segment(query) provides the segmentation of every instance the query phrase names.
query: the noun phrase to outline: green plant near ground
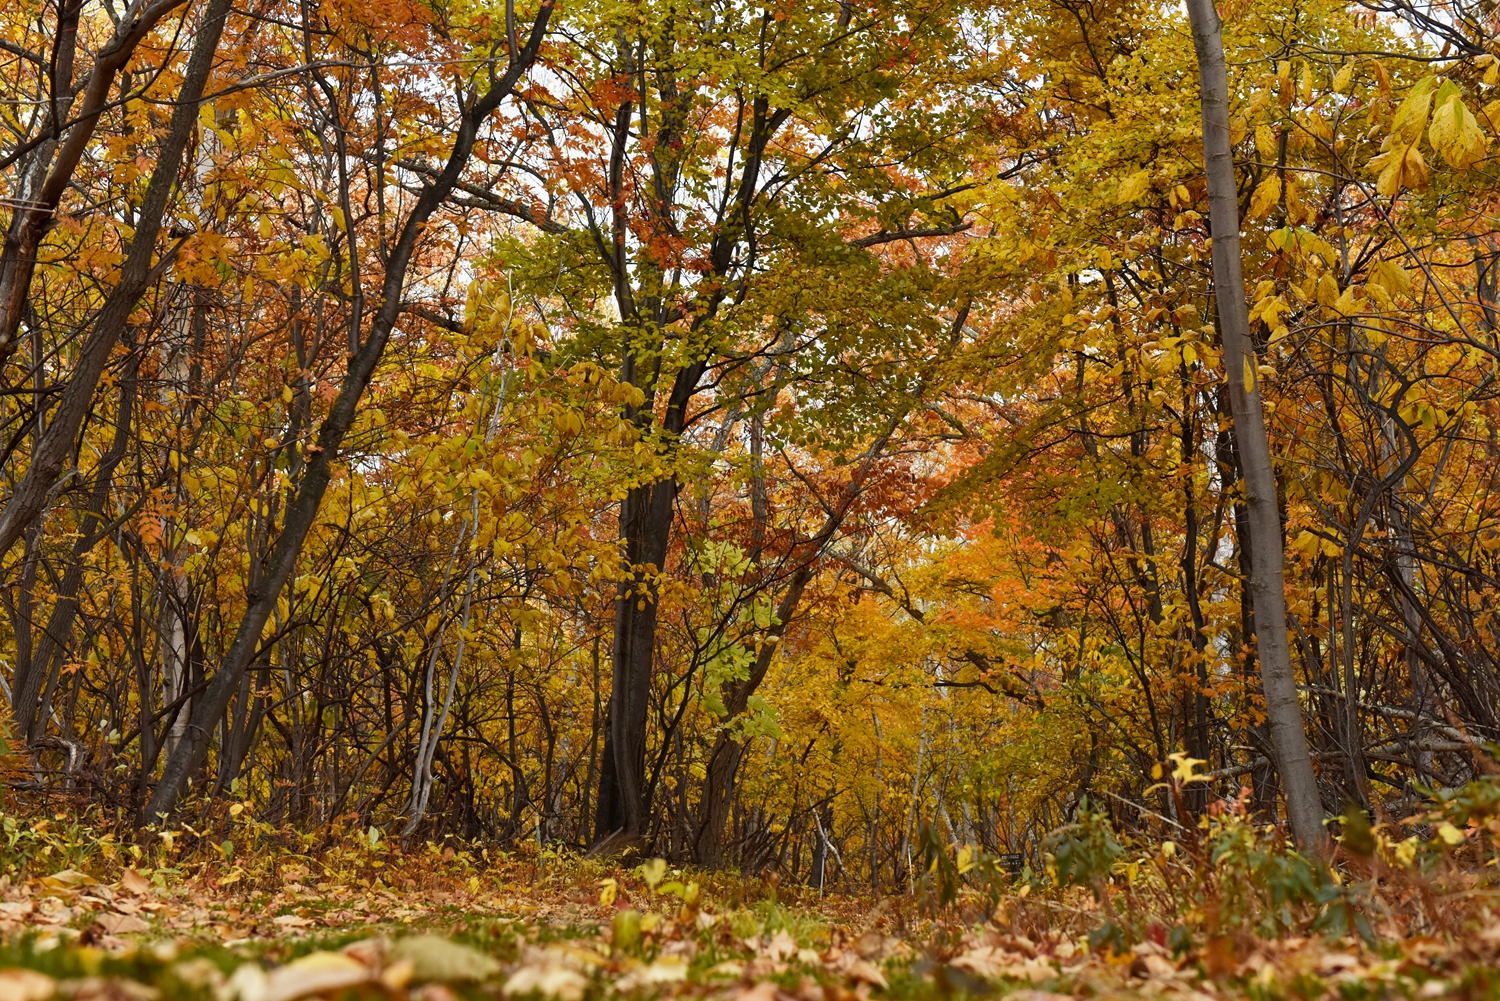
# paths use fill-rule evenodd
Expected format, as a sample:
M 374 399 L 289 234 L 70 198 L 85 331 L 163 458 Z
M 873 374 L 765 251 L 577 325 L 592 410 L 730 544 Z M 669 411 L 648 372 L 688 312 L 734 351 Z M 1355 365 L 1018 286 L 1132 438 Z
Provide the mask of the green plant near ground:
M 785 930 L 800 948 L 818 947 L 827 944 L 829 932 L 825 921 L 816 914 L 803 909 L 786 906 L 775 900 L 761 900 L 750 907 L 734 910 L 728 917 L 733 934 L 741 940 L 772 935 Z
M 88 818 L 61 813 L 43 817 L 24 816 L 0 812 L 0 871 L 22 878 L 29 875 L 43 875 L 65 869 L 85 869 L 100 862 L 112 863 L 119 857 L 121 846 L 110 832 L 103 831 Z

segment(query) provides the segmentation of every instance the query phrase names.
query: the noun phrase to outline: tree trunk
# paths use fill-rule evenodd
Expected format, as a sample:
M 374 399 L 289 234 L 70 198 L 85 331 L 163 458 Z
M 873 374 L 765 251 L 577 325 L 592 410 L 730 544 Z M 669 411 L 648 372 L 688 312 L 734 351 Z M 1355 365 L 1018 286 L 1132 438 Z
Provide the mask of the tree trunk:
M 1254 599 L 1257 652 L 1269 724 L 1292 833 L 1301 847 L 1323 854 L 1329 845 L 1306 737 L 1288 641 L 1283 575 L 1284 549 L 1275 477 L 1258 384 L 1258 366 L 1251 337 L 1241 267 L 1238 202 L 1230 136 L 1227 75 L 1220 20 L 1212 0 L 1187 0 L 1200 77 L 1204 149 L 1211 217 L 1214 288 L 1237 448 L 1243 474 L 1253 559 L 1249 584 Z
M 694 855 L 701 864 L 713 866 L 721 864 L 723 835 L 744 751 L 744 744 L 733 735 L 721 729 L 711 752 L 700 811 L 701 818 Z M 725 721 L 733 721 L 746 710 L 749 699 L 768 672 L 788 623 L 812 574 L 810 561 L 796 570 L 777 610 L 777 621 L 762 644 L 748 677 L 734 685 L 725 698 Z
M 657 615 L 657 592 L 652 579 L 665 563 L 678 485 L 673 477 L 631 490 L 621 505 L 620 522 L 622 554 L 628 570 L 617 591 L 612 656 L 612 686 L 605 738 L 595 830 L 596 840 L 618 832 L 630 837 L 646 834 L 646 734 Z

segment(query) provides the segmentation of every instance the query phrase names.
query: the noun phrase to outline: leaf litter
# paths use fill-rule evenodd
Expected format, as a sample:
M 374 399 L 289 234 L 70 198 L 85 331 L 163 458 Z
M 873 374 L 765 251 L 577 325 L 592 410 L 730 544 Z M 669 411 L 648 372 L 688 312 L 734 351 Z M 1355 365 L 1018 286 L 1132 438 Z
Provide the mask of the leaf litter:
M 701 998 L 713 1001 L 858 1001 L 1003 996 L 1018 1001 L 1135 996 L 1201 1001 L 1242 997 L 1252 1001 L 1376 998 L 1500 997 L 1500 923 L 1483 900 L 1467 903 L 1479 924 L 1466 933 L 1373 944 L 1352 936 L 1213 936 L 1200 947 L 1174 950 L 1150 938 L 1127 949 L 1094 948 L 1062 920 L 1046 931 L 1017 931 L 1017 899 L 984 921 L 944 919 L 895 897 L 882 901 L 775 889 L 722 878 L 712 894 L 674 882 L 664 893 L 661 872 L 614 869 L 606 880 L 581 865 L 542 877 L 522 866 L 492 865 L 482 876 L 429 870 L 420 885 L 398 894 L 378 879 L 357 883 L 312 882 L 305 866 L 283 866 L 278 881 L 231 879 L 206 866 L 197 873 L 123 868 L 110 881 L 71 868 L 21 881 L 0 876 L 1 1001 L 341 1001 L 462 1001 L 471 997 L 579 1001 L 612 998 Z M 1085 912 L 1090 901 L 1062 894 L 1046 906 Z

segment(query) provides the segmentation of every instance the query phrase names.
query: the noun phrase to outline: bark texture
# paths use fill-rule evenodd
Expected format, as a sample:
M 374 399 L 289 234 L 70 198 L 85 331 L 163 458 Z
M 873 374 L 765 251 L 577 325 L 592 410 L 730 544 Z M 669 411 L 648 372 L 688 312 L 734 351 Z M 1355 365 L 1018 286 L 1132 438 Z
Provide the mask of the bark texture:
M 1238 197 L 1230 135 L 1227 74 L 1220 19 L 1212 0 L 1186 0 L 1198 63 L 1202 104 L 1202 128 L 1211 223 L 1214 288 L 1235 438 L 1244 484 L 1251 552 L 1249 588 L 1254 602 L 1256 647 L 1269 726 L 1291 830 L 1299 845 L 1324 854 L 1328 845 L 1323 812 L 1308 746 L 1295 674 L 1291 663 L 1283 578 L 1284 550 L 1277 490 L 1259 386 L 1257 361 L 1251 335 L 1242 272 Z

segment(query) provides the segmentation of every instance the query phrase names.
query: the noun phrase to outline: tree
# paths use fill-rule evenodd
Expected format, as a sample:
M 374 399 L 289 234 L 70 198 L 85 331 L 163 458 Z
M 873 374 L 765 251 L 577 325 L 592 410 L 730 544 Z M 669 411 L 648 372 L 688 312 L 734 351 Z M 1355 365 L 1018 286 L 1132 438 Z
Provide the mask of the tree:
M 1329 840 L 1323 826 L 1323 810 L 1308 750 L 1287 630 L 1280 512 L 1276 480 L 1258 385 L 1259 363 L 1251 337 L 1241 269 L 1238 195 L 1230 133 L 1227 75 L 1219 19 L 1212 0 L 1188 0 L 1201 88 L 1203 142 L 1211 216 L 1215 300 L 1238 455 L 1245 486 L 1248 519 L 1245 527 L 1252 553 L 1249 569 L 1249 590 L 1254 602 L 1256 649 L 1267 713 L 1290 824 L 1298 843 L 1322 854 Z

